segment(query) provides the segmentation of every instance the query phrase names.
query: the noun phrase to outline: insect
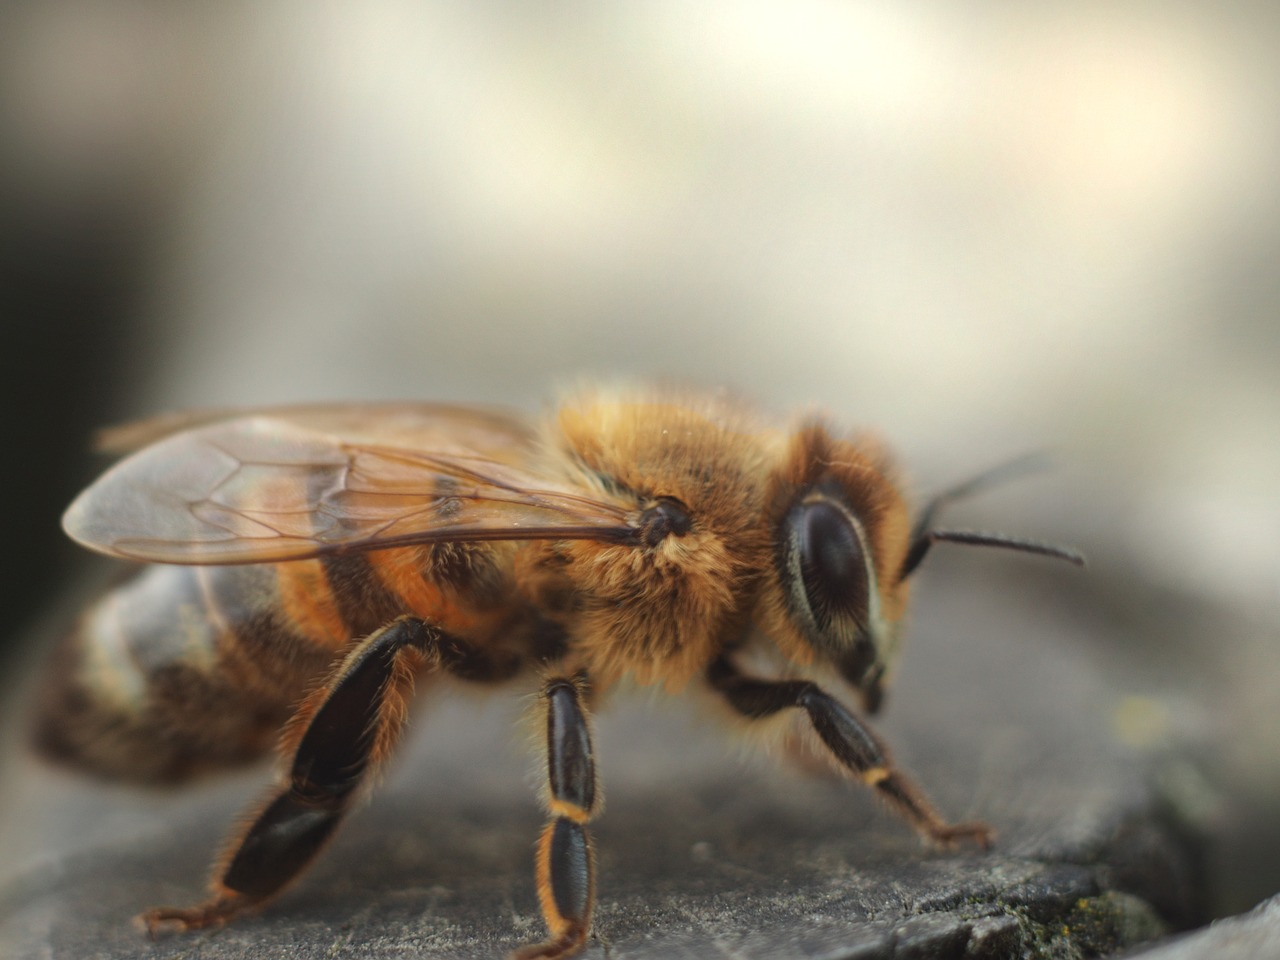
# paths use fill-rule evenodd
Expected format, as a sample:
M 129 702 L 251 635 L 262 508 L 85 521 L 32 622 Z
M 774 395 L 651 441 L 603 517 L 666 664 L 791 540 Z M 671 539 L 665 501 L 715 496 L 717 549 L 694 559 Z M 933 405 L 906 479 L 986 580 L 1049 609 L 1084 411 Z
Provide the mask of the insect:
M 1070 549 L 1008 536 L 935 529 L 937 508 L 977 484 L 946 492 L 912 519 L 891 463 L 877 441 L 844 434 L 816 419 L 790 430 L 725 397 L 637 389 L 581 391 L 540 421 L 475 408 L 406 404 L 291 407 L 141 426 L 125 439 L 140 448 L 109 470 L 68 508 L 63 524 L 74 540 L 106 554 L 152 564 L 87 610 L 57 656 L 36 729 L 46 753 L 110 776 L 172 782 L 259 756 L 277 742 L 283 768 L 269 794 L 232 833 L 203 903 L 151 909 L 139 918 L 151 930 L 209 928 L 263 907 L 311 864 L 400 740 L 413 687 L 437 678 L 482 684 L 536 677 L 545 729 L 547 819 L 535 856 L 536 889 L 549 938 L 516 952 L 521 959 L 566 957 L 579 951 L 590 933 L 595 887 L 591 822 L 600 799 L 590 717 L 603 694 L 624 679 L 671 690 L 704 684 L 737 716 L 757 725 L 773 717 L 795 718 L 843 772 L 871 787 L 924 838 L 940 845 L 992 842 L 987 824 L 946 822 L 856 712 L 817 682 L 847 684 L 866 713 L 876 713 L 894 666 L 911 575 L 936 541 L 989 545 L 1082 562 Z

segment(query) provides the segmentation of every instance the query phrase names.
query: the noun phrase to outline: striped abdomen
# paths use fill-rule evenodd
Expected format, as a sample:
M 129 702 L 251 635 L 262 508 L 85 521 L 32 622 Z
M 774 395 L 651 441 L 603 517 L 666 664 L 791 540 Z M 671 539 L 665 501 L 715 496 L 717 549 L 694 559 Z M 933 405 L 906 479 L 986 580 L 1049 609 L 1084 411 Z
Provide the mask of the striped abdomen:
M 463 565 L 467 583 L 449 585 L 448 571 L 417 549 L 253 566 L 152 566 L 87 609 L 58 654 L 45 691 L 36 740 L 47 754 L 106 775 L 152 781 L 175 781 L 202 770 L 251 760 L 268 749 L 299 699 L 322 678 L 349 643 L 403 614 L 411 612 L 483 642 L 495 619 L 458 600 L 478 594 L 474 562 Z

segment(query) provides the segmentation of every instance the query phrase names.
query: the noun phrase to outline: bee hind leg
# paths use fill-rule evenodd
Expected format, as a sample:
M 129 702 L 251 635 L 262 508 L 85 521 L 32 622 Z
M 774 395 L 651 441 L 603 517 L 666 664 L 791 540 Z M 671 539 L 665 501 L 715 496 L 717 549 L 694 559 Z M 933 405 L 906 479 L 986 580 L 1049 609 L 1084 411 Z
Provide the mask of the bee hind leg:
M 995 835 L 993 828 L 984 822 L 949 823 L 937 812 L 919 787 L 892 763 L 887 749 L 865 724 L 838 701 L 811 682 L 800 680 L 773 681 L 747 677 L 724 657 L 708 668 L 707 680 L 737 712 L 749 719 L 762 719 L 788 708 L 803 708 L 819 738 L 843 771 L 876 790 L 883 799 L 924 838 L 939 846 L 950 847 L 961 841 L 972 842 L 984 849 L 990 847 Z
M 208 902 L 189 908 L 155 908 L 137 918 L 151 932 L 196 929 L 224 924 L 237 915 L 256 911 L 300 875 L 330 840 L 368 776 L 392 751 L 401 731 L 416 672 L 433 667 L 446 670 L 475 669 L 477 653 L 462 642 L 415 618 L 400 618 L 361 641 L 335 668 L 326 682 L 303 701 L 284 732 L 280 752 L 290 758 L 287 781 L 250 814 L 245 826 L 232 835 L 216 865 Z

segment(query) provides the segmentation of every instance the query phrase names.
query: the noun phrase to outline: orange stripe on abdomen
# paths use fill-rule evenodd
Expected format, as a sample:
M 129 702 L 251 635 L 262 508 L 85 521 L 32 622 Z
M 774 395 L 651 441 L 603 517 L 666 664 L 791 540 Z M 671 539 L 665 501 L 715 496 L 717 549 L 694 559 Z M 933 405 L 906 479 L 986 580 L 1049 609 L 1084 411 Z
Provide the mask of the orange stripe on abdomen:
M 340 612 L 323 564 L 317 558 L 278 564 L 274 566 L 282 613 L 291 627 L 303 636 L 319 645 L 335 650 L 341 649 L 355 634 Z
M 477 627 L 479 621 L 470 607 L 461 604 L 455 588 L 430 581 L 424 574 L 425 565 L 422 551 L 417 549 L 399 549 L 370 552 L 367 556 L 370 565 L 383 585 L 400 599 L 408 612 L 436 624 L 449 631 L 465 634 L 470 633 Z

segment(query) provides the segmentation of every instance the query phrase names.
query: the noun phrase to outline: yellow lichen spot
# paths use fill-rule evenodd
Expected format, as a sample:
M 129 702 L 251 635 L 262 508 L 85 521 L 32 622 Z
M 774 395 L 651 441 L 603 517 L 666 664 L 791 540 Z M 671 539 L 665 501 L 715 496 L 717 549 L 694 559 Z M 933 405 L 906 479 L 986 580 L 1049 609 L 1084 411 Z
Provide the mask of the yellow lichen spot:
M 1172 723 L 1170 711 L 1164 703 L 1154 698 L 1140 695 L 1131 695 L 1123 698 L 1114 710 L 1112 718 L 1113 729 L 1120 740 L 1129 746 L 1141 749 L 1151 749 L 1167 738 L 1170 732 Z

